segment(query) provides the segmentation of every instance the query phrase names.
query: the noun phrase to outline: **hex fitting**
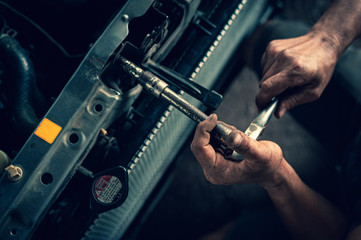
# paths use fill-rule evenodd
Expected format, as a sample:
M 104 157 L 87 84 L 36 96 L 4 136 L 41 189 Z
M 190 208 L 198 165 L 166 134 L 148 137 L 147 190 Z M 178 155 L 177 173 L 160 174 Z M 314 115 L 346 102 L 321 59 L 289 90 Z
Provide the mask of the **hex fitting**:
M 19 166 L 9 165 L 9 166 L 5 168 L 5 172 L 6 171 L 8 172 L 8 176 L 9 180 L 10 180 L 14 182 L 18 181 L 22 178 L 23 174 L 23 172 L 21 168 Z

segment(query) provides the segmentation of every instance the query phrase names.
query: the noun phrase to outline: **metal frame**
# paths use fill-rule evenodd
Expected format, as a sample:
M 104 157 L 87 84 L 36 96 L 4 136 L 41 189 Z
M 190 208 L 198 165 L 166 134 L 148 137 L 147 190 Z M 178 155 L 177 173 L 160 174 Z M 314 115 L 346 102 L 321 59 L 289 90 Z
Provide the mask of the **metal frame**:
M 50 144 L 40 137 L 33 133 L 11 164 L 21 168 L 24 176 L 18 181 L 12 183 L 4 173 L 0 180 L 0 239 L 27 239 L 30 235 L 48 208 L 65 187 L 78 167 L 93 145 L 100 129 L 105 128 L 125 109 L 134 101 L 141 90 L 140 85 L 123 94 L 107 87 L 99 80 L 99 76 L 106 62 L 128 34 L 128 23 L 133 18 L 143 15 L 152 4 L 153 0 L 133 0 L 126 3 L 90 50 L 49 111 L 44 117 L 57 125 L 62 130 L 56 136 L 55 141 Z

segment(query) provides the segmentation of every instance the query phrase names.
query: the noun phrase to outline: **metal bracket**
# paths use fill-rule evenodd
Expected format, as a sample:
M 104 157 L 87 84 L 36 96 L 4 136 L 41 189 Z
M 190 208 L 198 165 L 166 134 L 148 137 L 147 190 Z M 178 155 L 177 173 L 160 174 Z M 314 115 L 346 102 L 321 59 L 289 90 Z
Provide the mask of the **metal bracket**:
M 94 44 L 86 56 L 36 130 L 30 137 L 11 164 L 21 167 L 23 174 L 19 181 L 11 182 L 4 173 L 0 179 L 0 235 L 2 239 L 27 239 L 52 203 L 65 187 L 85 157 L 92 147 L 100 129 L 108 127 L 122 112 L 127 110 L 141 91 L 141 87 L 137 86 L 122 94 L 105 86 L 100 80 L 99 76 L 108 59 L 122 42 L 128 34 L 128 23 L 133 18 L 143 15 L 152 4 L 154 0 L 133 0 L 126 3 Z

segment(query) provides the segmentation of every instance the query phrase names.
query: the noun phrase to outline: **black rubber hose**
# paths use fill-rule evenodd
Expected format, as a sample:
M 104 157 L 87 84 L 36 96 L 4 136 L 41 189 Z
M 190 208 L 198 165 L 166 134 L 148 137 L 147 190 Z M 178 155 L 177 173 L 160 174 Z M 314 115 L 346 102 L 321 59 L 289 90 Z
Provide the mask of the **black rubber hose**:
M 30 135 L 35 129 L 40 120 L 37 116 L 34 109 L 35 103 L 35 95 L 37 91 L 36 86 L 36 77 L 32 62 L 28 54 L 17 40 L 8 35 L 2 35 L 0 38 L 0 60 L 4 67 L 5 71 L 4 71 L 6 80 L 4 84 L 6 89 L 6 94 L 8 101 L 6 105 L 10 113 L 11 118 L 10 120 L 12 125 L 20 137 L 26 138 L 30 136 Z

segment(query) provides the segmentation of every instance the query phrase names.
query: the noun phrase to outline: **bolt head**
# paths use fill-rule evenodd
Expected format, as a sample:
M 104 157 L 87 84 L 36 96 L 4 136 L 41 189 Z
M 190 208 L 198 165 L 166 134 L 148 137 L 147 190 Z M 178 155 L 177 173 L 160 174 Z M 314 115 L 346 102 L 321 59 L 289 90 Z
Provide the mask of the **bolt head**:
M 21 168 L 17 166 L 16 166 L 11 165 L 4 169 L 8 172 L 8 176 L 9 180 L 14 181 L 12 182 L 18 181 L 22 178 L 23 174 L 23 172 Z
M 129 22 L 129 16 L 126 14 L 125 13 L 122 17 L 122 20 L 126 22 Z

